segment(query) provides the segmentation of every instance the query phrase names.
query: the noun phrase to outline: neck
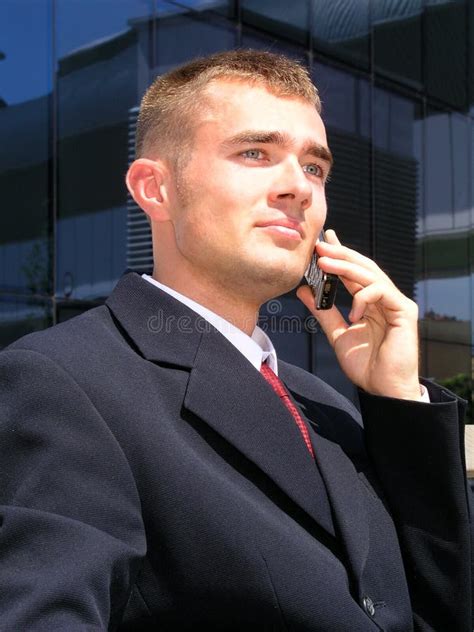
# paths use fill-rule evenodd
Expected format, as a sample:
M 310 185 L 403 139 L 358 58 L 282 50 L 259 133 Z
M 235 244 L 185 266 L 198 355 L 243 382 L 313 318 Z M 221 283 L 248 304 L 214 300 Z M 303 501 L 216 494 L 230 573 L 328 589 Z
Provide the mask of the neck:
M 230 292 L 227 286 L 216 287 L 216 284 L 202 278 L 196 279 L 190 278 L 182 279 L 179 275 L 173 274 L 169 271 L 166 275 L 155 266 L 152 277 L 157 281 L 200 304 L 235 326 L 251 337 L 257 323 L 260 306 L 258 302 L 247 300 Z

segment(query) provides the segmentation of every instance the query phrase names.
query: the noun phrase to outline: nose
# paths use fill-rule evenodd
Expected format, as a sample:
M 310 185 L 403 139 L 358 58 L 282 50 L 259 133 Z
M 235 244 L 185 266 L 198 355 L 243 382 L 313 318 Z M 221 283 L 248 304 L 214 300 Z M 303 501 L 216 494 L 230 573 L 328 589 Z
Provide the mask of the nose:
M 288 159 L 281 165 L 281 169 L 273 181 L 269 196 L 269 200 L 271 204 L 279 207 L 284 206 L 290 207 L 296 210 L 305 210 L 311 206 L 313 193 L 311 183 L 297 160 Z

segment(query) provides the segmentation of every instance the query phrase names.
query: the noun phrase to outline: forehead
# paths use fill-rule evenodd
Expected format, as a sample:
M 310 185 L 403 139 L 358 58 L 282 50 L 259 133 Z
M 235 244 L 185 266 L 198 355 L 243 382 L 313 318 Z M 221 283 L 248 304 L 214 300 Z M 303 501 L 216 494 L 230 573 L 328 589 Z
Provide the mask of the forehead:
M 221 80 L 210 83 L 205 89 L 203 95 L 203 106 L 200 110 L 196 122 L 197 130 L 202 132 L 198 136 L 215 136 L 218 141 L 246 129 L 259 130 L 278 130 L 304 142 L 312 140 L 324 146 L 327 145 L 325 126 L 314 105 L 300 98 L 284 97 L 275 94 L 261 84 L 252 85 L 240 80 Z

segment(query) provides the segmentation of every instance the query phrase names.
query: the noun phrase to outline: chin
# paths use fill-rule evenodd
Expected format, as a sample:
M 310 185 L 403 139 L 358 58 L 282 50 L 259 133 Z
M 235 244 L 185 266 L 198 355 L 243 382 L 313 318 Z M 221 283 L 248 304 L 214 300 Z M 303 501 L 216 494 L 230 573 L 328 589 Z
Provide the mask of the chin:
M 301 260 L 296 262 L 293 257 L 291 261 L 286 257 L 281 257 L 265 258 L 259 257 L 258 259 L 249 257 L 238 261 L 234 260 L 234 264 L 231 268 L 227 268 L 227 283 L 231 278 L 234 285 L 248 288 L 253 287 L 254 289 L 261 288 L 263 292 L 271 298 L 281 295 L 294 289 L 300 282 L 304 274 L 305 269 Z
M 270 282 L 273 290 L 273 294 L 271 298 L 273 298 L 289 292 L 298 286 L 304 274 L 299 271 L 294 272 L 286 271 L 279 269 L 275 275 L 268 279 Z

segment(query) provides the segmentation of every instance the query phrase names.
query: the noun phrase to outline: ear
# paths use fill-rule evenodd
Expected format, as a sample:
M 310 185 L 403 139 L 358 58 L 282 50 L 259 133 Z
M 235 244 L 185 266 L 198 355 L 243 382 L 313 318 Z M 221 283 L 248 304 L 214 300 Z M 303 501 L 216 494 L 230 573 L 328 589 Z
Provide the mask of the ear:
M 129 192 L 139 207 L 140 206 L 149 217 L 151 221 L 159 222 L 169 220 L 168 205 L 168 199 L 166 183 L 168 179 L 166 176 L 168 171 L 163 163 L 164 162 L 141 158 L 134 161 L 130 166 L 126 176 L 126 182 Z

